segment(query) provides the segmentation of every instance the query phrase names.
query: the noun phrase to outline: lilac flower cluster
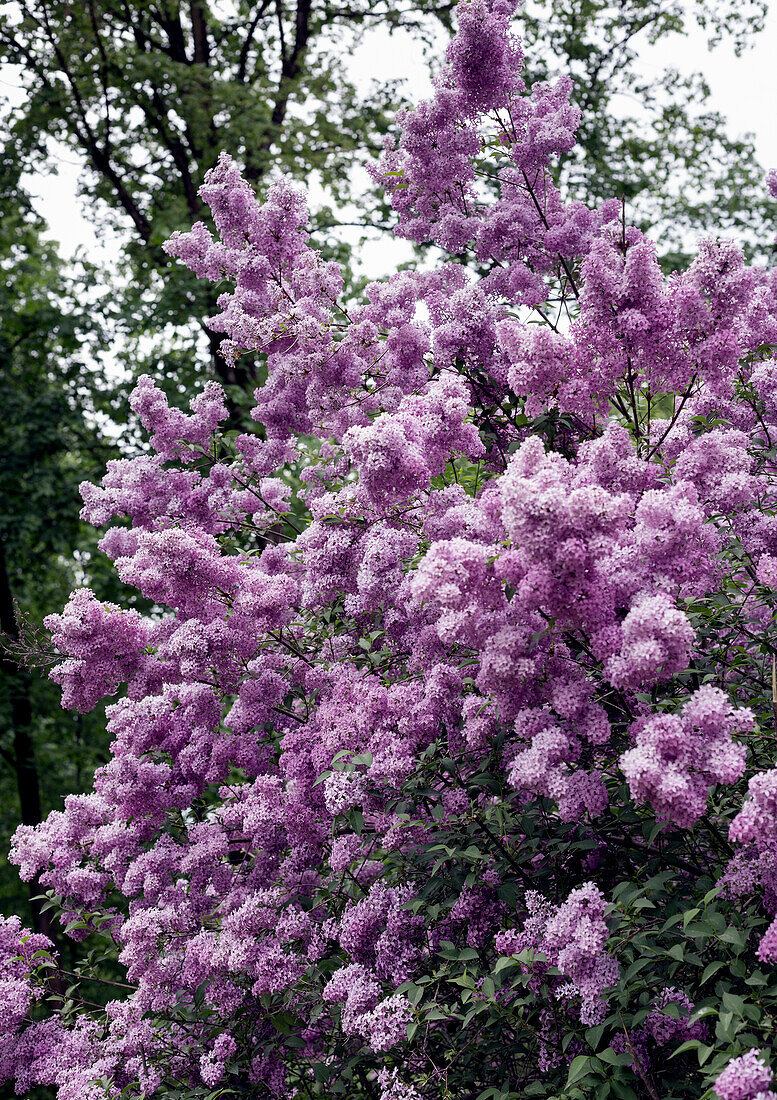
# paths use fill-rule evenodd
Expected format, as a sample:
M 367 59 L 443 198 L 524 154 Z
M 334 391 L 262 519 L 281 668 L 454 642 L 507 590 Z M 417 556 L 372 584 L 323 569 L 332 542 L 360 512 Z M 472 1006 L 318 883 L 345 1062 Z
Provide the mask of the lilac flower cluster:
M 628 1053 L 632 1059 L 636 1056 L 643 1070 L 649 1071 L 666 1053 L 662 1048 L 672 1045 L 676 1047 L 687 1041 L 706 1041 L 709 1037 L 709 1028 L 703 1020 L 691 1020 L 695 1005 L 683 990 L 673 987 L 667 987 L 661 991 L 649 1011 L 644 1024 L 630 1030 L 628 1037 L 622 1032 L 615 1035 L 611 1043 L 612 1049 L 621 1054 Z M 680 1013 L 676 1016 L 668 1014 L 665 1010 L 671 1005 Z
M 359 964 L 353 964 L 338 971 L 324 988 L 322 995 L 325 1002 L 343 1002 L 342 1025 L 346 1034 L 360 1036 L 374 1052 L 380 1052 L 388 1050 L 406 1037 L 408 1024 L 412 1017 L 412 1009 L 406 998 L 396 994 L 380 1000 L 380 987 Z
M 739 1057 L 732 1059 L 715 1081 L 715 1091 L 720 1100 L 774 1100 L 775 1094 L 770 1088 L 774 1074 L 761 1056 L 761 1051 L 752 1050 Z
M 600 1022 L 607 1013 L 606 990 L 618 980 L 619 965 L 607 952 L 608 930 L 605 918 L 606 900 L 594 883 L 590 882 L 571 892 L 563 904 L 555 908 L 536 892 L 527 891 L 526 904 L 529 914 L 521 931 L 504 931 L 496 936 L 495 945 L 498 952 L 516 954 L 523 951 L 539 952 L 545 961 L 533 964 L 540 973 L 549 966 L 556 967 L 566 981 L 558 980 L 553 983 L 553 994 L 559 1001 L 580 998 L 579 1015 L 581 1022 L 589 1026 Z
M 755 725 L 754 715 L 746 708 L 735 709 L 721 690 L 706 684 L 688 698 L 680 714 L 657 714 L 638 721 L 633 729 L 635 746 L 620 757 L 620 765 L 634 800 L 649 800 L 659 817 L 667 818 L 688 829 L 704 814 L 709 788 L 716 783 L 734 783 L 744 775 L 746 752 L 745 744 L 732 741 L 732 734 L 751 732 Z
M 723 880 L 727 892 L 735 896 L 749 893 L 757 886 L 763 887 L 766 909 L 774 918 L 759 942 L 758 955 L 763 962 L 774 963 L 777 959 L 777 768 L 754 774 L 749 781 L 747 799 L 729 826 L 729 840 L 743 846 L 733 857 L 726 870 Z

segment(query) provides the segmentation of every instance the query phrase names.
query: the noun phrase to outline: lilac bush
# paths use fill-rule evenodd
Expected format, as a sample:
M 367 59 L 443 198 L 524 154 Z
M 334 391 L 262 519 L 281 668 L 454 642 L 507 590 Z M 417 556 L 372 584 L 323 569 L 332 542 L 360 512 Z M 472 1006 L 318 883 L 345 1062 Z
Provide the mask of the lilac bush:
M 714 1084 L 721 1100 L 771 1097 L 769 1059 L 777 997 L 777 803 L 773 619 L 777 598 L 777 272 L 747 266 L 734 242 L 706 240 L 688 269 L 667 277 L 616 197 L 594 210 L 558 192 L 553 166 L 573 149 L 579 117 L 570 80 L 525 87 L 511 0 L 461 0 L 458 29 L 429 101 L 406 113 L 373 173 L 386 186 L 402 236 L 438 246 L 450 258 L 368 285 L 361 301 L 345 300 L 340 269 L 310 246 L 304 197 L 281 180 L 261 204 L 226 155 L 201 188 L 215 224 L 172 235 L 167 251 L 223 290 L 211 325 L 228 360 L 251 354 L 265 366 L 249 434 L 223 430 L 227 405 L 212 381 L 182 413 L 149 377 L 140 380 L 131 403 L 150 440 L 145 453 L 111 463 L 101 486 L 83 485 L 84 518 L 107 529 L 100 545 L 150 612 L 102 604 L 84 587 L 50 620 L 64 706 L 86 711 L 106 697 L 113 752 L 88 794 L 72 796 L 40 826 L 18 828 L 11 853 L 25 880 L 37 880 L 79 951 L 76 972 L 66 971 L 57 946 L 8 919 L 1 930 L 2 1075 L 19 1092 L 53 1085 L 60 1100 L 103 1097 L 342 1096 L 385 1100 L 700 1097 Z

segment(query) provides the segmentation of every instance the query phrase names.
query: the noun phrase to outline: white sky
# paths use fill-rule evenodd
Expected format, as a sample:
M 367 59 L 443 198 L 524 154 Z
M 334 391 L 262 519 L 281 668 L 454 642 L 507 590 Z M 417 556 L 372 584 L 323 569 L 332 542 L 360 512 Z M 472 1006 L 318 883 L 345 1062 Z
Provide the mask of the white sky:
M 732 48 L 725 43 L 710 53 L 702 31 L 666 39 L 656 46 L 644 48 L 639 64 L 646 70 L 673 66 L 684 72 L 695 70 L 703 72 L 712 90 L 711 106 L 727 116 L 732 137 L 752 131 L 760 160 L 766 169 L 777 166 L 777 0 L 771 4 L 765 31 L 756 39 L 754 46 L 737 59 Z M 76 196 L 80 166 L 70 151 L 56 148 L 57 175 L 26 179 L 25 184 L 36 198 L 37 208 L 49 224 L 51 237 L 59 242 L 62 255 L 68 257 L 80 248 L 94 260 L 109 259 L 117 252 L 117 241 L 98 240 L 93 224 Z M 405 77 L 407 92 L 416 100 L 429 92 L 428 72 L 420 50 L 406 35 L 375 32 L 353 56 L 352 71 L 359 84 L 366 86 L 372 78 Z M 399 241 L 392 247 L 385 242 L 369 248 L 363 266 L 371 277 L 387 272 L 394 260 L 405 257 L 406 247 Z M 7 68 L 0 73 L 3 92 L 14 85 L 15 74 Z
M 699 71 L 704 74 L 711 89 L 710 106 L 727 116 L 729 133 L 735 138 L 752 132 L 760 160 L 766 169 L 777 168 L 777 3 L 770 0 L 764 31 L 756 38 L 753 46 L 737 58 L 731 46 L 724 44 L 712 51 L 707 50 L 704 32 L 697 29 L 685 37 L 675 35 L 644 51 L 640 60 L 646 69 L 654 66 L 656 70 L 671 66 L 682 72 Z

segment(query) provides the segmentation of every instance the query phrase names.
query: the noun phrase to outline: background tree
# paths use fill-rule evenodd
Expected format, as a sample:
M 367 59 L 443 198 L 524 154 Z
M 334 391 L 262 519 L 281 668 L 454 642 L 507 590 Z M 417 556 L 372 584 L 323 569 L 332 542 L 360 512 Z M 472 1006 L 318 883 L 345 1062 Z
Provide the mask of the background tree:
M 78 483 L 101 467 L 113 451 L 97 430 L 95 416 L 88 412 L 100 383 L 100 332 L 83 304 L 96 295 L 88 268 L 78 278 L 66 276 L 52 244 L 40 237 L 44 227 L 10 169 L 0 179 L 0 430 L 0 626 L 6 641 L 0 660 L 0 757 L 8 767 L 0 770 L 0 818 L 5 836 L 18 818 L 33 823 L 59 803 L 64 788 L 81 789 L 106 743 L 102 719 L 65 716 L 58 708 L 53 687 L 22 659 L 24 623 L 38 620 L 64 597 L 86 567 L 101 594 L 117 591 L 106 570 L 101 569 L 93 535 L 79 519 Z M 0 869 L 0 893 L 5 904 L 18 902 L 19 884 Z M 39 906 L 33 906 L 36 926 L 41 923 Z M 3 847 L 0 868 L 7 866 Z

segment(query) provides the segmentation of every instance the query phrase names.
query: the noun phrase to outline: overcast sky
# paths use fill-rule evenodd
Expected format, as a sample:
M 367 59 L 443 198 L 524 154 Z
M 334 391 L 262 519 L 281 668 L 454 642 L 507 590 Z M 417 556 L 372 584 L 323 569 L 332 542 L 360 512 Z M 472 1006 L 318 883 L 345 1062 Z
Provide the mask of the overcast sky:
M 777 167 L 777 8 L 776 1 L 771 6 L 765 31 L 757 38 L 753 47 L 737 59 L 731 47 L 724 44 L 711 52 L 707 50 L 703 33 L 699 31 L 685 37 L 675 36 L 643 51 L 639 63 L 647 69 L 674 66 L 683 71 L 698 70 L 705 74 L 712 91 L 712 105 L 729 119 L 729 131 L 734 137 L 752 131 L 760 158 L 765 168 Z M 80 167 L 72 153 L 57 149 L 58 175 L 25 180 L 26 184 L 36 197 L 38 208 L 49 224 L 51 237 L 59 241 L 63 256 L 71 256 L 80 246 L 93 259 L 110 257 L 116 250 L 116 242 L 98 241 L 93 227 L 75 195 Z M 372 78 L 405 77 L 409 94 L 416 99 L 429 93 L 428 72 L 418 48 L 405 36 L 376 33 L 356 53 L 352 62 L 355 78 L 364 85 Z M 379 255 L 370 256 L 367 265 L 370 276 L 379 274 L 378 267 L 386 269 L 388 257 L 384 245 Z M 14 80 L 14 74 L 7 71 L 0 73 L 6 92 Z

